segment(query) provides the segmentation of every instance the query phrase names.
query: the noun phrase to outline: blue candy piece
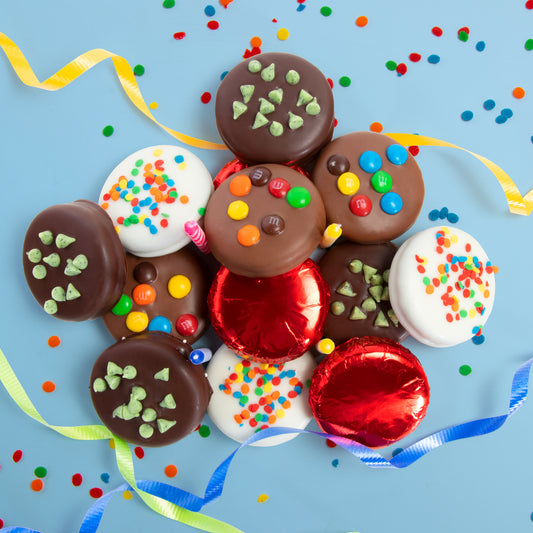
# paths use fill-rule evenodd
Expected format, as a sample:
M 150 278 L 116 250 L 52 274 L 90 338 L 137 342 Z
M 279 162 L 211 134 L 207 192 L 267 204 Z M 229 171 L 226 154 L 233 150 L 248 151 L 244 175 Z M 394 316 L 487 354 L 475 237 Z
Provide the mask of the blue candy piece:
M 367 172 L 372 174 L 376 172 L 381 168 L 382 164 L 382 160 L 380 156 L 376 152 L 372 151 L 366 151 L 361 154 L 359 160 L 359 164 L 363 171 Z
M 392 163 L 396 165 L 402 165 L 406 163 L 408 157 L 408 153 L 406 149 L 401 145 L 397 144 L 393 144 L 387 148 L 386 153 L 388 160 Z
M 400 212 L 403 206 L 403 201 L 399 194 L 392 192 L 388 192 L 382 196 L 380 203 L 381 209 L 386 213 L 392 215 L 396 214 Z
M 172 329 L 171 323 L 166 317 L 162 316 L 155 316 L 150 322 L 148 326 L 148 331 L 159 331 L 171 334 L 171 327 Z
M 432 221 L 436 221 L 439 218 L 440 212 L 438 209 L 435 209 L 429 212 L 428 218 Z

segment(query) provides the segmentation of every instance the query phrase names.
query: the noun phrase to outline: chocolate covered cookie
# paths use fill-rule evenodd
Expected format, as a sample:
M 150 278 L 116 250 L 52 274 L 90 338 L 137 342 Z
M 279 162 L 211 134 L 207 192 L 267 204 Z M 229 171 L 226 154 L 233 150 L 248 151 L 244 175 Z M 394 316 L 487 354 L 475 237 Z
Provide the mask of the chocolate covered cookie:
M 325 227 L 326 218 L 322 198 L 313 183 L 299 172 L 284 165 L 264 164 L 245 168 L 224 180 L 215 191 L 208 204 L 205 217 L 205 230 L 210 248 L 216 259 L 232 272 L 243 276 L 254 277 L 270 277 L 288 272 L 306 260 L 319 244 Z
M 341 224 L 344 237 L 352 241 L 365 244 L 390 241 L 404 233 L 416 220 L 421 209 L 424 197 L 424 184 L 421 172 L 414 158 L 404 147 L 385 135 L 371 132 L 354 132 L 335 139 L 320 152 L 311 177 L 323 197 L 328 222 Z
M 212 391 L 202 365 L 194 365 L 188 357 L 192 350 L 188 344 L 164 333 L 153 332 L 131 336 L 118 342 L 107 349 L 99 356 L 92 370 L 90 381 L 91 398 L 96 411 L 103 423 L 117 436 L 130 443 L 145 446 L 161 446 L 170 444 L 188 435 L 200 424 L 207 408 Z
M 334 109 L 332 92 L 328 81 L 319 69 L 303 58 L 287 53 L 271 52 L 257 55 L 238 64 L 224 78 L 216 92 L 215 113 L 218 130 L 225 144 L 240 159 L 250 164 L 263 163 L 304 163 L 312 158 L 332 137 L 334 124 Z
M 34 297 L 48 314 L 64 320 L 77 321 L 92 319 L 108 311 L 119 300 L 126 278 L 126 269 L 123 248 L 110 220 L 103 209 L 96 204 L 85 199 L 69 203 L 50 206 L 36 216 L 28 227 L 23 246 L 23 263 L 26 280 Z

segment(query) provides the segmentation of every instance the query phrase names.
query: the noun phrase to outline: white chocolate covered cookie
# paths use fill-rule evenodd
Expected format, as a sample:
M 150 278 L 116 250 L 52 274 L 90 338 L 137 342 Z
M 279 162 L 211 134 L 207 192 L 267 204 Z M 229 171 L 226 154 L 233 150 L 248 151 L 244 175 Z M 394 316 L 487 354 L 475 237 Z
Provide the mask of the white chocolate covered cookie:
M 103 186 L 98 203 L 104 208 L 112 220 L 124 248 L 135 255 L 142 257 L 155 257 L 175 252 L 189 243 L 190 239 L 184 230 L 185 222 L 198 220 L 203 217 L 208 200 L 214 190 L 211 175 L 199 158 L 189 151 L 178 146 L 162 145 L 142 149 L 130 155 L 113 170 Z
M 390 270 L 389 281 L 390 302 L 399 320 L 412 337 L 429 346 L 440 347 L 454 346 L 480 334 L 492 310 L 495 291 L 494 273 L 498 270 L 491 263 L 481 245 L 469 234 L 458 229 L 443 226 L 430 228 L 416 234 L 405 242 L 394 257 Z

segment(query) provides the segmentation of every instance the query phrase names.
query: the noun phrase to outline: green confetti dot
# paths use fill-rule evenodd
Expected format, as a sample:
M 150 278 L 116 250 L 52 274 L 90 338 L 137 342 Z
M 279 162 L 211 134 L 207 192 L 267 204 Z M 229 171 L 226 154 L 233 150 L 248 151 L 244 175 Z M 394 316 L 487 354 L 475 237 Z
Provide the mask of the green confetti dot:
M 472 371 L 472 369 L 470 366 L 465 364 L 466 365 L 462 365 L 459 369 L 460 374 L 464 376 L 465 376 L 469 375 Z
M 204 216 L 206 211 L 205 207 L 201 207 L 198 209 L 198 213 L 200 216 Z
M 392 71 L 396 70 L 397 66 L 397 63 L 391 60 L 388 60 L 385 65 L 388 70 Z
M 202 438 L 206 438 L 209 437 L 211 432 L 209 426 L 205 425 L 201 425 L 198 431 L 199 431 L 199 433 Z
M 460 31 L 458 35 L 459 40 L 463 41 L 464 42 L 468 41 L 469 35 L 466 31 Z
M 339 80 L 339 84 L 343 87 L 347 87 L 351 85 L 351 79 L 347 76 L 342 76 Z
M 320 13 L 324 16 L 330 16 L 332 13 L 332 8 L 328 6 L 323 6 L 322 8 L 321 6 Z
M 114 129 L 113 126 L 109 125 L 108 125 L 103 128 L 102 133 L 104 136 L 109 137 L 114 133 Z
M 175 0 L 164 0 L 162 5 L 166 8 L 171 8 L 175 6 Z
M 41 467 L 37 467 L 34 471 L 34 475 L 39 478 L 44 478 L 47 474 L 47 470 L 45 467 L 39 466 Z
M 145 69 L 143 65 L 142 65 L 139 64 L 134 67 L 133 71 L 136 76 L 140 76 L 144 74 L 145 73 Z
M 526 39 L 525 46 L 524 44 L 526 50 L 530 51 L 533 50 L 533 39 L 528 39 L 527 41 Z

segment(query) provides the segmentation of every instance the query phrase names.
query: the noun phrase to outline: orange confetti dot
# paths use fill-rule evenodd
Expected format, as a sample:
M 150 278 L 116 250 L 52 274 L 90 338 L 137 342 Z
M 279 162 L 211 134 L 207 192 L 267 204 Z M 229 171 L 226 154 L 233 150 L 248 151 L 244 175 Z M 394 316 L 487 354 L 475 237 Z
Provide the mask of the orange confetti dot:
M 276 415 L 270 415 L 268 419 L 269 424 L 272 425 L 276 422 L 277 418 Z
M 221 5 L 225 8 L 227 8 L 227 6 L 234 0 L 219 0 Z
M 59 346 L 61 342 L 59 337 L 54 335 L 52 336 L 50 336 L 47 342 L 48 342 L 48 346 L 53 348 Z
M 164 472 L 167 477 L 172 478 L 176 476 L 178 471 L 177 467 L 174 465 L 170 464 L 165 467 Z
M 376 132 L 377 133 L 381 133 L 383 130 L 383 125 L 379 122 L 373 122 L 370 126 L 370 131 Z
M 246 195 L 250 192 L 252 184 L 250 179 L 247 175 L 239 175 L 233 178 L 230 183 L 229 188 L 230 192 L 235 196 L 241 197 Z
M 107 202 L 105 202 L 101 204 L 102 209 L 104 209 L 104 210 L 108 209 L 109 205 Z
M 179 201 L 183 204 L 187 204 L 189 201 L 189 197 L 186 195 L 182 195 L 179 199 Z
M 156 295 L 155 289 L 151 286 L 147 284 L 139 284 L 133 289 L 132 296 L 135 303 L 139 305 L 147 305 L 152 303 L 155 301 Z
M 54 383 L 51 381 L 45 381 L 42 385 L 42 390 L 47 393 L 50 393 L 54 391 L 56 387 Z
M 356 20 L 355 22 L 356 26 L 361 27 L 365 27 L 368 23 L 368 18 L 365 16 L 359 16 Z
M 251 246 L 256 245 L 260 238 L 260 231 L 256 226 L 252 225 L 246 225 L 239 229 L 237 236 L 238 241 L 241 245 L 246 246 Z
M 428 285 L 427 287 L 426 285 L 426 293 L 429 294 L 433 294 L 434 290 L 434 287 L 432 285 Z
M 30 486 L 33 491 L 38 492 L 42 490 L 44 486 L 44 484 L 42 480 L 40 479 L 35 479 L 31 482 Z
M 520 99 L 524 97 L 525 95 L 525 90 L 521 87 L 515 87 L 512 92 L 512 93 L 515 98 Z
M 134 497 L 133 496 L 131 492 L 132 491 L 126 490 L 123 493 L 123 498 L 126 500 L 130 500 Z
M 254 36 L 250 41 L 251 46 L 259 48 L 261 46 L 262 42 L 261 38 L 257 36 Z
M 248 384 L 243 384 L 241 387 L 241 392 L 245 394 L 247 394 L 250 390 L 250 388 Z
M 250 418 L 250 412 L 248 410 L 244 410 L 241 412 L 241 416 L 243 420 L 246 420 Z
M 235 416 L 234 414 L 234 419 L 237 424 L 241 424 L 243 421 L 242 417 L 240 415 L 236 414 Z

